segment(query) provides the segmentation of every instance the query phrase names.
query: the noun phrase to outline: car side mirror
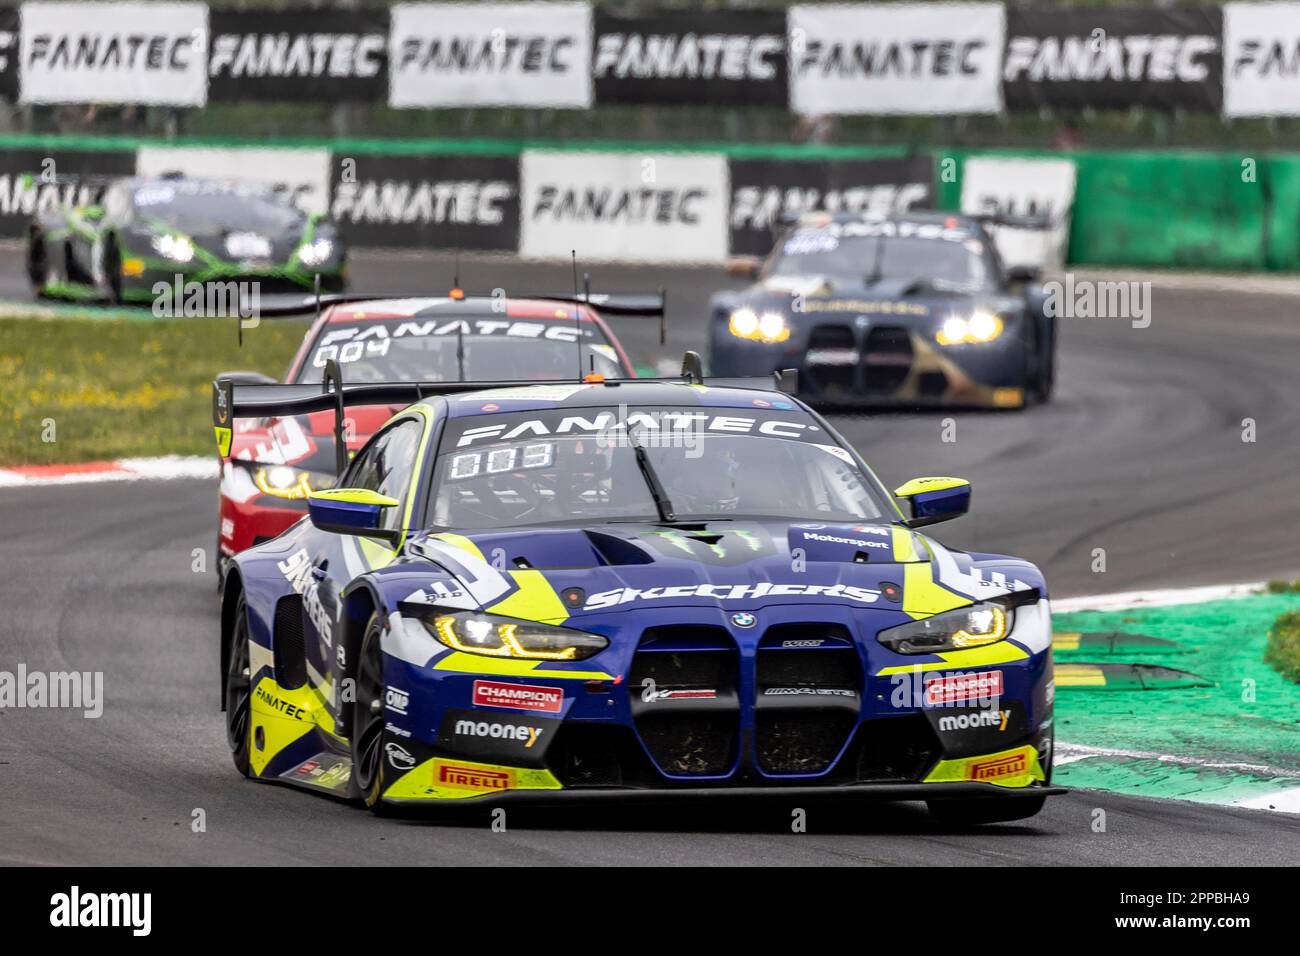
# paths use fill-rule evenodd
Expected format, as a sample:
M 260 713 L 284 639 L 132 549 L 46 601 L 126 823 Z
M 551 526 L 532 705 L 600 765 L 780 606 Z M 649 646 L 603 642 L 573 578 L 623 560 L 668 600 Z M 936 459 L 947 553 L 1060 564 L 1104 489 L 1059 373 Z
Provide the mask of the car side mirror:
M 967 513 L 969 509 L 971 490 L 970 483 L 965 479 L 949 477 L 922 477 L 912 479 L 895 490 L 894 495 L 909 500 L 912 516 L 906 523 L 908 527 L 915 528 L 955 518 Z
M 1017 265 L 1006 268 L 1006 276 L 1008 284 L 1028 284 L 1037 282 L 1041 277 L 1041 268 L 1031 265 Z
M 310 520 L 320 530 L 333 533 L 380 538 L 395 544 L 400 538 L 400 532 L 382 527 L 382 516 L 385 509 L 400 506 L 399 500 L 365 489 L 341 488 L 310 492 L 307 501 Z
M 755 256 L 733 256 L 726 260 L 725 267 L 728 274 L 734 277 L 752 279 L 757 278 L 761 269 L 762 260 Z

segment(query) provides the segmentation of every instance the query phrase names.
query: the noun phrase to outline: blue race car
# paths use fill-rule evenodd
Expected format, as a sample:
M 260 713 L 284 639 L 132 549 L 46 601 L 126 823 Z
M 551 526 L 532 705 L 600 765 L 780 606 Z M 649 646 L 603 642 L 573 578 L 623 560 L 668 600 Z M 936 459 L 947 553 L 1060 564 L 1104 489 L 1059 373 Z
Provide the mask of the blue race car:
M 341 430 L 349 405 L 405 405 L 348 463 L 334 488 L 310 494 L 309 514 L 280 536 L 237 554 L 227 572 L 221 624 L 222 693 L 233 762 L 244 775 L 359 800 L 382 814 L 404 805 L 451 806 L 602 796 L 649 799 L 729 794 L 807 799 L 823 796 L 924 800 L 940 819 L 968 824 L 1017 819 L 1038 813 L 1051 788 L 1053 686 L 1048 596 L 1040 571 L 1022 559 L 952 551 L 914 529 L 966 512 L 970 486 L 957 478 L 916 478 L 893 493 L 911 504 L 909 518 L 827 420 L 772 382 L 702 380 L 699 357 L 689 353 L 681 379 L 506 383 L 343 384 L 333 364 L 317 387 L 214 382 L 214 426 L 227 455 L 233 418 L 332 411 Z

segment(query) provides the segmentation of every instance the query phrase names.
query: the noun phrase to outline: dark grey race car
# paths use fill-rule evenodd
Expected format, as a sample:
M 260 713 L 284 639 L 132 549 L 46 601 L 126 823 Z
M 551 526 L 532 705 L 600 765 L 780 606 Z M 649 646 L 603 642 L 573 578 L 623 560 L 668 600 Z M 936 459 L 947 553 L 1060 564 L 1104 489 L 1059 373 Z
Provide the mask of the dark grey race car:
M 1049 400 L 1054 386 L 1056 323 L 1046 312 L 1035 269 L 1005 269 L 989 235 L 977 218 L 928 211 L 881 218 L 823 214 L 806 214 L 784 231 L 767 260 L 731 260 L 729 271 L 758 280 L 746 290 L 716 293 L 711 302 L 709 325 L 711 373 L 731 377 L 758 375 L 793 366 L 799 370 L 800 395 L 810 401 L 837 404 L 1018 408 Z

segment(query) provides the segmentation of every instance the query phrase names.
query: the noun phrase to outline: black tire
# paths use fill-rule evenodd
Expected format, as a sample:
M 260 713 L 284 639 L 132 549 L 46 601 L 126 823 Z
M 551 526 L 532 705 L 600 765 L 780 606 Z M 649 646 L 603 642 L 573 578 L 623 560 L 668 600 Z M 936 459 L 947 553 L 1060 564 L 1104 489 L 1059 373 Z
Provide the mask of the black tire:
M 110 233 L 105 239 L 104 260 L 104 268 L 110 299 L 113 304 L 121 304 L 123 300 L 123 283 L 121 253 L 116 236 Z
M 38 226 L 33 226 L 29 229 L 28 236 L 26 262 L 27 273 L 34 295 L 38 298 L 44 297 L 49 265 L 49 252 L 42 233 Z
M 1046 795 L 1036 796 L 927 800 L 927 807 L 931 815 L 940 822 L 951 825 L 968 826 L 1015 821 L 1031 817 L 1040 812 L 1046 800 Z
M 353 704 L 350 740 L 353 785 L 367 807 L 379 815 L 389 815 L 393 810 L 380 799 L 385 785 L 384 760 L 385 729 L 384 698 L 386 687 L 383 674 L 383 657 L 381 645 L 382 623 L 378 615 L 373 613 L 367 623 L 358 654 L 355 677 L 355 700 Z
M 228 666 L 225 696 L 225 714 L 228 743 L 236 769 L 246 777 L 251 776 L 250 758 L 251 736 L 251 701 L 252 697 L 250 642 L 245 599 L 241 593 L 236 604 Z
M 1032 316 L 1026 316 L 1026 329 L 1023 341 L 1024 359 L 1024 407 L 1028 408 L 1044 403 L 1047 399 L 1044 389 L 1044 378 L 1045 372 L 1041 344 L 1041 333 L 1037 320 Z

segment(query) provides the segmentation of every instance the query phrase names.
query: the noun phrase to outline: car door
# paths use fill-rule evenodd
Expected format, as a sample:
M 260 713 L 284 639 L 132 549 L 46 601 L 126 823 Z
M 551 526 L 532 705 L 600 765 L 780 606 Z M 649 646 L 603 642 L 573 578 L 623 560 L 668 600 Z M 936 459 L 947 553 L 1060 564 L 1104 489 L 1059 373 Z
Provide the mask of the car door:
M 317 531 L 310 536 L 309 556 L 321 606 L 322 624 L 315 624 L 308 612 L 306 652 L 311 674 L 326 675 L 346 666 L 342 641 L 337 639 L 343 595 L 353 579 L 392 560 L 394 549 L 377 539 Z M 393 530 L 401 528 L 410 498 L 418 453 L 425 431 L 425 422 L 419 415 L 405 415 L 384 426 L 357 454 L 338 483 L 338 487 L 370 490 L 402 502 L 401 506 L 388 509 L 384 515 L 384 527 Z

